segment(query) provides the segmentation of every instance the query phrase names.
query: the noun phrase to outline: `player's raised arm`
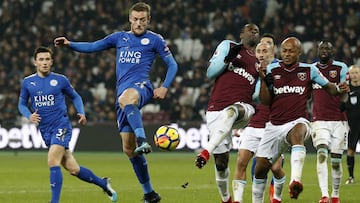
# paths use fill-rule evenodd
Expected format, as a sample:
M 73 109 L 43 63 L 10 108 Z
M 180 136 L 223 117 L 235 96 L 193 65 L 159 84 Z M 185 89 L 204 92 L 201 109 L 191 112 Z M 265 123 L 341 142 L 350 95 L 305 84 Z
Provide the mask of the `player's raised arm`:
M 67 47 L 75 51 L 83 53 L 91 53 L 100 51 L 108 49 L 115 47 L 114 42 L 116 42 L 118 37 L 118 33 L 113 33 L 101 39 L 95 41 L 89 42 L 79 42 L 71 41 L 64 37 L 58 37 L 54 39 L 54 43 L 55 47 L 60 47 L 62 46 Z
M 210 63 L 207 69 L 207 76 L 209 79 L 213 79 L 220 75 L 224 70 L 227 64 L 226 64 L 224 60 L 227 55 L 228 55 L 230 47 L 230 41 L 228 40 L 224 40 L 218 45 L 212 57 L 209 62 L 211 62 Z

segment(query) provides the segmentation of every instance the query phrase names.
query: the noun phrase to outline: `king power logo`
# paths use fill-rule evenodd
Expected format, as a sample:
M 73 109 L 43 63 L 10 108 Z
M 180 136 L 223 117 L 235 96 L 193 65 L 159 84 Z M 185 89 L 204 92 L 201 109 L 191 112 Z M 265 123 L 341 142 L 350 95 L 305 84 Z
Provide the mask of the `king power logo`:
M 40 132 L 34 124 L 24 124 L 19 128 L 15 127 L 13 128 L 7 129 L 0 127 L 0 149 L 10 148 L 11 149 L 45 149 L 47 148 L 41 136 Z M 72 128 L 72 136 L 71 140 L 69 144 L 69 150 L 74 151 L 80 132 L 80 128 Z

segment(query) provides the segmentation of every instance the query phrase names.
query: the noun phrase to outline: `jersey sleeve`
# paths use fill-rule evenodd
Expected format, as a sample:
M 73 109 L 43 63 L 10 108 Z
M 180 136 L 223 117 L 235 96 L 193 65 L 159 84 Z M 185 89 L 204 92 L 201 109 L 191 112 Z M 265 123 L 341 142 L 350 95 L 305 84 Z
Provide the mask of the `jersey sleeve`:
M 348 74 L 349 69 L 347 65 L 345 63 L 337 61 L 334 61 L 334 64 L 339 66 L 341 67 L 340 74 L 340 82 L 348 82 L 349 78 L 348 77 L 349 72 Z
M 62 80 L 62 82 L 61 80 L 63 86 L 63 90 L 64 94 L 68 96 L 72 101 L 74 105 L 74 106 L 78 113 L 85 115 L 85 113 L 82 99 L 81 97 L 72 86 L 69 80 L 64 75 Z
M 156 40 L 155 47 L 157 53 L 163 58 L 164 58 L 169 55 L 173 55 L 172 54 L 166 42 L 163 37 L 159 34 L 154 35 L 156 36 Z
M 29 92 L 27 90 L 26 86 L 26 82 L 24 79 L 21 85 L 21 88 L 19 97 L 20 97 L 27 101 L 29 100 Z
M 276 68 L 280 67 L 280 65 L 278 61 L 276 62 L 274 62 L 267 65 L 266 70 L 266 74 L 272 73 L 272 71 L 275 67 Z
M 213 55 L 209 61 L 210 63 L 209 67 L 207 69 L 207 77 L 211 79 L 215 78 L 221 74 L 224 70 L 226 67 L 226 65 L 224 61 L 225 57 L 228 55 L 230 48 L 230 40 L 224 40 L 218 45 Z
M 29 94 L 25 86 L 25 79 L 22 83 L 19 98 L 18 105 L 18 109 L 19 111 L 24 117 L 29 118 L 31 114 L 31 112 L 28 106 L 29 96 Z
M 167 88 L 169 88 L 176 75 L 178 68 L 178 66 L 166 42 L 163 37 L 159 34 L 157 34 L 157 40 L 155 44 L 155 48 L 160 56 L 167 66 L 167 72 L 166 76 L 164 80 L 163 86 Z
M 324 86 L 329 83 L 329 80 L 324 76 L 323 75 L 319 70 L 314 64 L 309 64 L 310 66 L 310 70 L 311 80 L 316 83 L 320 85 L 320 86 Z
M 76 51 L 84 53 L 89 53 L 96 52 L 108 49 L 115 47 L 116 43 L 119 33 L 115 33 L 111 34 L 102 39 L 92 42 L 75 42 L 71 41 L 69 47 L 70 48 Z
M 260 80 L 257 80 L 255 87 L 255 90 L 252 96 L 252 99 L 254 103 L 260 103 L 260 96 L 259 98 L 260 94 L 260 86 L 261 88 L 260 84 Z
M 168 67 L 166 76 L 164 80 L 163 86 L 167 88 L 169 88 L 176 75 L 178 68 L 178 66 L 173 56 L 171 55 L 168 56 L 163 58 L 164 62 L 168 65 L 166 66 Z

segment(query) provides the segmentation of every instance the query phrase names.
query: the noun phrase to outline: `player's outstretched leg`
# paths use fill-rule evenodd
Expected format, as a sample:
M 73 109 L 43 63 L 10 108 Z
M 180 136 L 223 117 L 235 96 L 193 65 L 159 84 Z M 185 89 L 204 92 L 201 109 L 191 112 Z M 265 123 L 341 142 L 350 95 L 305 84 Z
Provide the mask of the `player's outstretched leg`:
M 220 112 L 219 119 L 212 125 L 216 125 L 216 129 L 211 132 L 211 135 L 208 143 L 204 150 L 202 150 L 200 154 L 199 153 L 195 159 L 195 165 L 199 168 L 201 169 L 207 162 L 210 156 L 216 147 L 218 147 L 220 143 L 224 140 L 226 136 L 228 136 L 232 129 L 232 127 L 236 119 L 238 118 L 239 112 L 237 105 L 229 105 L 231 106 L 227 107 Z
M 104 192 L 108 195 L 109 199 L 113 202 L 116 202 L 118 198 L 117 195 L 116 191 L 112 188 L 110 182 L 110 178 L 107 177 L 101 178 L 96 175 L 89 169 L 85 167 L 81 166 L 79 171 L 76 175 L 76 177 L 86 182 L 95 184 L 96 185 L 102 188 Z
M 195 161 L 195 165 L 200 169 L 204 166 L 206 165 L 207 161 L 208 161 L 210 156 L 209 152 L 205 149 L 203 150 L 196 156 Z
M 291 156 L 290 160 L 291 166 L 291 181 L 289 186 L 289 190 L 290 196 L 293 199 L 297 199 L 299 194 L 303 191 L 303 186 L 301 182 L 300 183 L 303 168 L 305 159 L 306 157 L 306 149 L 304 145 L 293 145 L 291 151 Z
M 134 131 L 134 133 L 137 139 L 138 146 L 135 150 L 135 154 L 136 153 L 140 155 L 143 154 L 147 154 L 151 152 L 151 146 L 147 141 L 141 115 L 139 108 L 135 105 L 131 104 L 129 104 L 125 106 L 123 111 L 126 115 L 129 124 Z

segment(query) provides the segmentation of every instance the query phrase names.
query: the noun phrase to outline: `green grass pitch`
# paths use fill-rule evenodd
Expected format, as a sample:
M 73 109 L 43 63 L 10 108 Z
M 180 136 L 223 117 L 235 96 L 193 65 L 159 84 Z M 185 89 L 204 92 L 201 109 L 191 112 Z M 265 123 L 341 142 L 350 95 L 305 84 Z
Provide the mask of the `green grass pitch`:
M 155 190 L 161 194 L 163 203 L 217 203 L 221 202 L 215 185 L 213 159 L 201 170 L 194 166 L 194 161 L 195 153 L 172 152 L 157 152 L 146 155 L 149 165 L 152 183 Z M 50 200 L 49 177 L 47 165 L 47 152 L 18 152 L 17 156 L 14 152 L 4 151 L 0 153 L 1 166 L 0 169 L 0 203 L 46 203 Z M 106 153 L 74 152 L 75 156 L 80 164 L 89 168 L 99 176 L 109 176 L 112 180 L 112 186 L 118 193 L 120 203 L 132 203 L 141 202 L 142 196 L 142 191 L 133 172 L 131 164 L 124 153 Z M 61 202 L 66 203 L 105 203 L 110 201 L 102 191 L 96 186 L 85 183 L 70 175 L 62 169 L 64 178 L 61 198 Z M 297 200 L 290 200 L 287 187 L 284 188 L 283 198 L 283 202 L 312 203 L 316 203 L 321 196 L 317 181 L 316 170 L 316 160 L 314 154 L 308 154 L 304 168 L 303 173 L 302 181 L 304 185 L 304 190 Z M 342 203 L 353 203 L 360 202 L 360 195 L 356 193 L 360 191 L 360 176 L 358 168 L 360 168 L 360 159 L 356 158 L 356 167 L 355 177 L 359 177 L 356 181 L 354 185 L 345 185 L 344 182 L 348 174 L 344 155 L 343 160 L 343 168 L 344 174 L 342 182 L 340 195 Z M 287 176 L 286 186 L 288 184 L 290 176 L 289 154 L 285 154 L 285 168 Z M 244 197 L 245 202 L 251 202 L 251 182 L 248 181 Z M 231 179 L 235 168 L 236 152 L 231 154 L 230 168 L 231 166 Z M 269 201 L 266 193 L 265 203 Z

